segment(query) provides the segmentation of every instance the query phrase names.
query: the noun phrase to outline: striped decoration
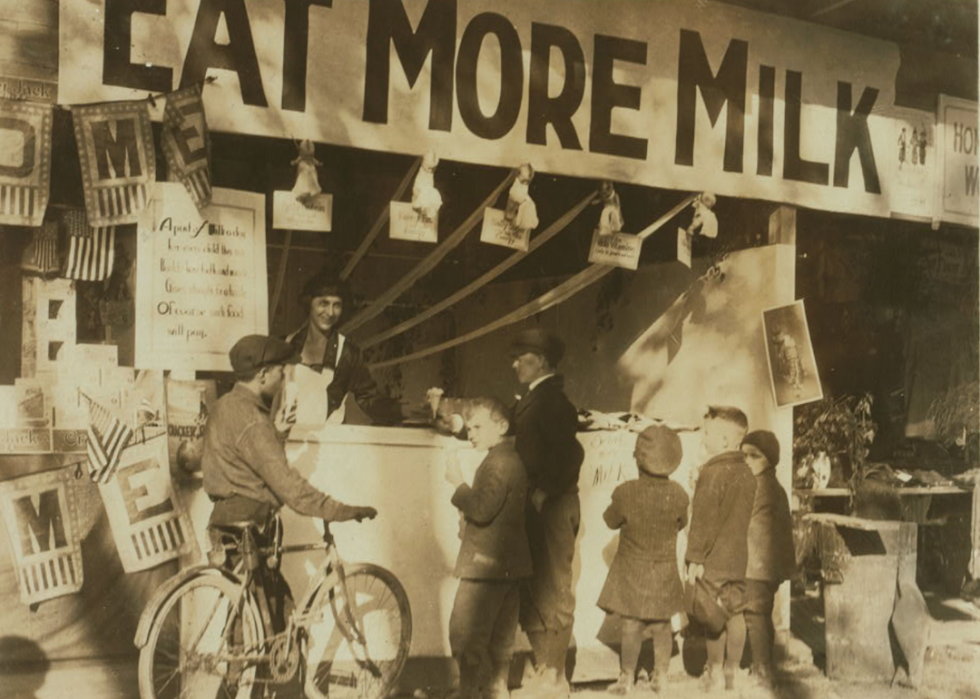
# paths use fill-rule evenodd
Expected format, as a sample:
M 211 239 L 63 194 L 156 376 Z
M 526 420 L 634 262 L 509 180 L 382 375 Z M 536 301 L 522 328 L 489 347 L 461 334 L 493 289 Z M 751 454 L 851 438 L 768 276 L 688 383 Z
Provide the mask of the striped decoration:
M 76 592 L 80 587 L 80 580 L 71 554 L 58 554 L 33 563 L 22 565 L 21 570 L 21 583 L 22 595 L 27 603 L 33 603 L 27 600 L 40 601 L 64 593 Z
M 0 98 L 0 123 L 5 124 L 0 130 L 0 162 L 7 166 L 0 170 L 0 224 L 18 226 L 41 227 L 49 203 L 53 112 L 53 105 L 32 103 L 25 100 L 8 100 Z M 17 167 L 17 163 L 24 163 L 26 167 Z
M 41 227 L 33 230 L 32 240 L 24 252 L 21 263 L 22 271 L 38 274 L 44 276 L 55 274 L 60 271 L 57 246 L 58 232 L 57 222 L 47 220 Z
M 167 95 L 161 131 L 161 146 L 168 164 L 170 180 L 182 182 L 199 210 L 207 207 L 211 203 L 210 140 L 200 83 Z
M 90 477 L 92 481 L 102 484 L 108 483 L 115 474 L 118 467 L 121 454 L 128 444 L 133 435 L 133 430 L 97 402 L 82 393 L 83 398 L 88 402 L 89 418 L 87 449 Z
M 148 202 L 146 186 L 142 184 L 134 184 L 95 189 L 100 215 L 108 219 L 115 219 L 121 217 L 128 217 L 141 211 L 147 207 Z
M 210 172 L 206 170 L 199 170 L 190 174 L 184 178 L 184 183 L 198 207 L 203 208 L 211 203 L 212 191 L 210 177 Z
M 130 539 L 136 559 L 140 562 L 149 561 L 162 555 L 169 559 L 171 552 L 179 552 L 186 542 L 186 535 L 180 518 L 176 517 L 165 521 L 152 524 L 142 529 L 133 531 L 130 535 Z
M 84 281 L 102 281 L 111 276 L 113 270 L 115 246 L 115 226 L 93 228 L 88 225 L 85 212 L 81 210 L 69 210 L 62 213 L 69 236 L 69 250 L 62 277 Z

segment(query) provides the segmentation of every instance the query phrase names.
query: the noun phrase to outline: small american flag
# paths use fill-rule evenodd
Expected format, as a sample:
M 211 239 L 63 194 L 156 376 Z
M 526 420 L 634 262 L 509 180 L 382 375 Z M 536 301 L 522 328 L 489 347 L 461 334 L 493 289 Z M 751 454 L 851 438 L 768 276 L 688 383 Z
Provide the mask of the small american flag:
M 89 415 L 89 424 L 87 432 L 87 449 L 90 477 L 93 482 L 104 484 L 108 483 L 116 472 L 122 451 L 126 448 L 133 435 L 133 430 L 104 407 L 83 393 L 82 395 L 88 403 Z
M 68 210 L 63 214 L 69 238 L 69 252 L 63 277 L 84 281 L 103 281 L 111 275 L 114 261 L 115 235 L 115 226 L 93 228 L 88 225 L 85 210 Z

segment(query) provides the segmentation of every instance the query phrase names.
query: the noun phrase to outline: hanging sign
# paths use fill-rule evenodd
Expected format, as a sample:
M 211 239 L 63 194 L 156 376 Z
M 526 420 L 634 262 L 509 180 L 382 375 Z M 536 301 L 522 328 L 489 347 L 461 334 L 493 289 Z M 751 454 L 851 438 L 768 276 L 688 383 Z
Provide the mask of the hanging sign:
M 329 232 L 332 228 L 332 194 L 321 193 L 310 197 L 303 202 L 299 201 L 294 193 L 289 191 L 275 191 L 273 195 L 273 228 L 284 230 L 296 230 Z
M 135 364 L 139 368 L 173 369 L 203 371 L 231 371 L 228 353 L 233 343 L 247 334 L 268 334 L 267 273 L 265 247 L 265 200 L 262 194 L 214 188 L 211 206 L 199 212 L 180 183 L 157 183 L 156 196 L 138 227 Z
M 123 451 L 119 466 L 109 483 L 99 485 L 99 489 L 109 520 L 116 546 L 126 573 L 140 571 L 193 552 L 196 544 L 190 522 L 173 490 L 170 472 L 167 436 L 161 434 L 143 443 L 131 446 Z
M 484 211 L 483 225 L 481 231 L 480 241 L 526 252 L 529 246 L 530 228 L 520 228 L 513 225 L 505 218 L 505 211 L 487 207 Z
M 692 245 L 693 237 L 685 228 L 677 228 L 677 260 L 689 268 L 692 266 Z
M 438 242 L 438 214 L 432 218 L 427 217 L 422 213 L 414 209 L 411 203 L 391 201 L 390 206 L 390 217 L 389 227 L 391 239 L 405 240 L 418 242 L 433 243 Z
M 170 169 L 170 174 L 175 180 L 183 183 L 196 206 L 200 209 L 209 205 L 211 200 L 211 175 L 210 138 L 199 84 L 167 95 L 161 134 L 161 145 Z
M 631 270 L 637 270 L 642 246 L 642 239 L 638 236 L 630 234 L 618 233 L 603 236 L 596 230 L 593 237 L 589 255 L 589 262 L 595 264 L 611 265 Z
M 980 131 L 978 127 L 978 103 L 940 95 L 938 120 L 940 132 L 938 149 L 941 160 L 937 182 L 937 213 L 936 218 L 972 226 L 977 225 L 980 196 L 980 162 L 977 157 L 980 152 Z
M 59 100 L 71 104 L 138 98 L 200 83 L 211 73 L 221 78 L 203 90 L 209 125 L 215 130 L 281 138 L 284 133 L 321 143 L 416 155 L 427 144 L 468 163 L 512 168 L 515 153 L 526 154 L 540 171 L 678 190 L 711 191 L 721 196 L 771 200 L 831 211 L 888 216 L 888 172 L 881 163 L 894 141 L 889 121 L 874 109 L 893 105 L 900 54 L 896 44 L 719 2 L 603 0 L 601 13 L 590 2 L 457 0 L 344 2 L 295 2 L 191 0 L 63 0 L 60 5 Z
M 0 482 L 0 512 L 13 554 L 22 604 L 32 604 L 80 591 L 83 581 L 83 572 L 77 511 L 72 480 L 72 469 L 63 468 Z
M 36 227 L 41 226 L 49 199 L 51 153 L 52 106 L 0 99 L 0 224 Z
M 73 106 L 71 110 L 75 134 L 78 145 L 88 225 L 98 227 L 138 222 L 152 195 L 152 187 L 155 181 L 155 155 L 147 101 L 136 101 Z

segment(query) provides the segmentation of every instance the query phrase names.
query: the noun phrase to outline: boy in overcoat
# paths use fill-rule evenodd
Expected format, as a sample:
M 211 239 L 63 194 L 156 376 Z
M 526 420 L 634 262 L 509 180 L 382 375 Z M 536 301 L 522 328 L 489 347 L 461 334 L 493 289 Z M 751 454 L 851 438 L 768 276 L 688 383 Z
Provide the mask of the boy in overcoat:
M 654 650 L 654 669 L 651 687 L 657 693 L 665 688 L 672 648 L 671 617 L 683 610 L 683 589 L 677 565 L 676 543 L 678 531 L 686 527 L 689 499 L 683 487 L 667 478 L 677 469 L 682 457 L 681 443 L 675 432 L 664 426 L 649 426 L 637 437 L 634 454 L 639 470 L 639 478 L 620 485 L 614 490 L 611 503 L 603 515 L 609 528 L 621 530 L 619 545 L 598 602 L 599 608 L 622 617 L 621 673 L 617 682 L 608 689 L 613 694 L 627 694 L 634 686 L 638 660 L 645 633 L 652 635 Z
M 475 474 L 472 487 L 464 483 L 458 463 L 451 462 L 445 477 L 456 488 L 451 501 L 461 512 L 465 520 L 455 574 L 460 580 L 449 624 L 450 647 L 459 668 L 460 681 L 457 699 L 481 699 L 485 692 L 492 699 L 505 699 L 509 696 L 507 683 L 519 613 L 519 583 L 532 573 L 531 558 L 525 528 L 525 510 L 527 498 L 527 478 L 512 438 L 506 437 L 509 427 L 506 408 L 495 399 L 476 399 L 470 403 L 467 419 L 468 436 L 476 449 L 489 451 Z M 486 682 L 486 668 L 491 667 L 490 682 Z
M 735 674 L 743 653 L 746 633 L 744 616 L 745 576 L 748 552 L 748 529 L 753 507 L 755 480 L 738 448 L 747 430 L 747 418 L 740 409 L 726 406 L 710 406 L 704 418 L 702 429 L 702 446 L 709 458 L 702 467 L 695 488 L 686 556 L 688 582 L 694 586 L 703 577 L 703 583 L 720 602 L 728 618 L 724 627 L 718 635 L 706 631 L 708 660 L 702 679 L 703 689 L 710 691 L 719 687 L 722 667 L 726 689 L 734 689 Z
M 778 440 L 772 432 L 759 430 L 748 433 L 742 441 L 741 450 L 756 482 L 753 509 L 748 531 L 748 555 L 746 571 L 746 600 L 745 619 L 751 651 L 753 676 L 763 685 L 769 687 L 773 684 L 772 663 L 774 632 L 772 618 L 775 594 L 781 582 L 789 578 L 795 570 L 795 554 L 793 536 L 793 522 L 786 492 L 777 479 L 775 468 L 779 461 L 780 447 Z

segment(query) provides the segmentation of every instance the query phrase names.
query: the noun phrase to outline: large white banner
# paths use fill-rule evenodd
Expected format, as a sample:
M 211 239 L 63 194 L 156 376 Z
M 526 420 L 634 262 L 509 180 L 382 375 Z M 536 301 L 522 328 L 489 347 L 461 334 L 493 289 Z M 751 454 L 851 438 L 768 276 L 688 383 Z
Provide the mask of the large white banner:
M 131 99 L 218 77 L 203 89 L 208 121 L 216 131 L 299 138 L 384 151 L 419 154 L 431 148 L 444 157 L 509 167 L 530 160 L 537 170 L 591 178 L 605 178 L 665 188 L 759 198 L 836 211 L 888 216 L 892 170 L 886 161 L 896 142 L 891 119 L 877 110 L 893 106 L 899 54 L 895 44 L 726 5 L 684 0 L 403 0 L 300 0 L 292 3 L 261 0 L 61 0 L 59 102 L 68 103 Z
M 211 205 L 199 211 L 181 183 L 156 183 L 154 198 L 138 227 L 135 364 L 139 368 L 174 369 L 204 371 L 231 371 L 228 353 L 233 344 L 244 335 L 268 333 L 267 277 L 265 247 L 265 200 L 262 194 L 214 188 Z

